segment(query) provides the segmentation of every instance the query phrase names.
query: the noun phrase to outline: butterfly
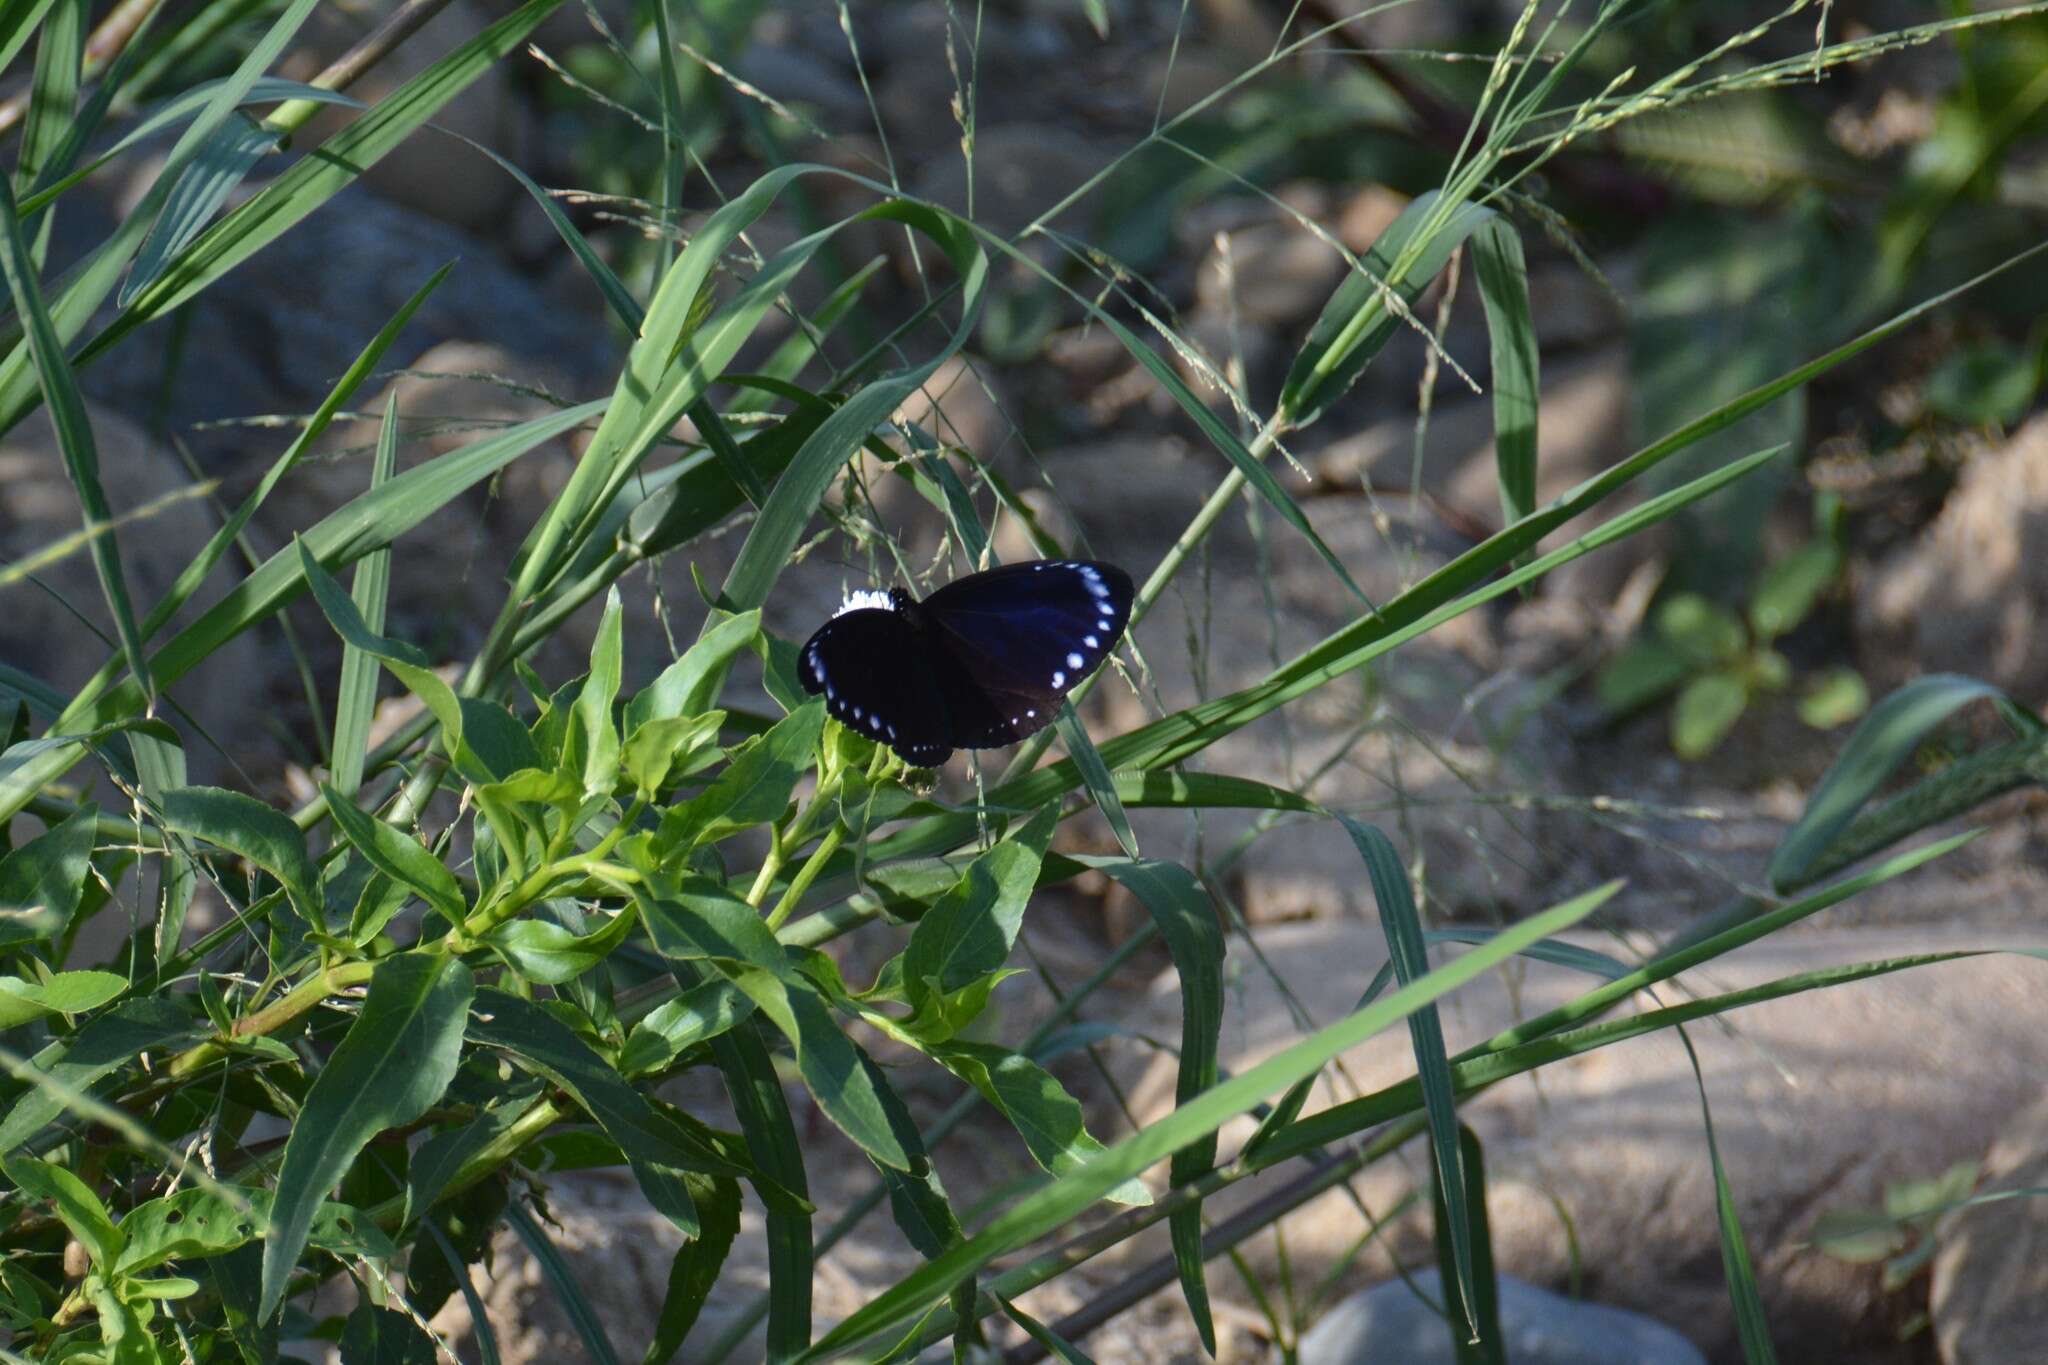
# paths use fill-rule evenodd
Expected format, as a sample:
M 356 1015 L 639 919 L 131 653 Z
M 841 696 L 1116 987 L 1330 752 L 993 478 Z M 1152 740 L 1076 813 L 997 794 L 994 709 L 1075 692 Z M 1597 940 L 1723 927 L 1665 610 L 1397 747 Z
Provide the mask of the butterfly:
M 957 748 L 992 748 L 1020 741 L 1051 723 L 1069 690 L 1095 671 L 1114 650 L 1129 622 L 1134 593 L 1130 576 L 1110 563 L 1046 560 L 1012 564 L 958 579 L 919 601 L 901 589 L 856 591 L 808 640 L 799 654 L 798 674 L 807 693 L 825 696 L 829 712 L 843 724 L 889 747 L 915 767 L 937 767 Z

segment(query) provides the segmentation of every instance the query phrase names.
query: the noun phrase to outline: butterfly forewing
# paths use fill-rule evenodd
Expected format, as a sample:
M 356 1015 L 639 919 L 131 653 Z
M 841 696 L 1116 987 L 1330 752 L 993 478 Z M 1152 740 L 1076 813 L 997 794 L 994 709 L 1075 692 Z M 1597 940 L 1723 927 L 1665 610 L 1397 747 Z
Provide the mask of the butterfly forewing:
M 1082 561 L 1039 561 L 1005 567 L 961 579 L 934 593 L 918 607 L 972 683 L 972 699 L 954 700 L 952 687 L 947 689 L 955 724 L 954 742 L 961 747 L 987 747 L 1015 742 L 1051 722 L 1067 692 L 1095 671 L 1116 647 L 1128 622 L 1133 593 L 1130 577 L 1113 565 Z
M 921 766 L 937 766 L 955 748 L 987 748 L 1015 743 L 1051 723 L 1068 691 L 1094 672 L 1116 647 L 1128 623 L 1133 597 L 1131 579 L 1113 565 L 1082 561 L 1036 561 L 959 578 L 918 604 L 900 592 L 871 599 L 891 604 L 843 610 L 815 633 L 802 650 L 798 671 L 806 690 L 824 695 L 835 718 Z
M 799 658 L 798 675 L 807 693 L 826 696 L 828 711 L 841 723 L 878 742 L 888 744 L 913 765 L 929 768 L 945 761 L 954 746 L 948 736 L 947 711 L 928 646 L 905 615 L 891 609 L 871 608 L 843 612 L 822 625 L 806 644 Z

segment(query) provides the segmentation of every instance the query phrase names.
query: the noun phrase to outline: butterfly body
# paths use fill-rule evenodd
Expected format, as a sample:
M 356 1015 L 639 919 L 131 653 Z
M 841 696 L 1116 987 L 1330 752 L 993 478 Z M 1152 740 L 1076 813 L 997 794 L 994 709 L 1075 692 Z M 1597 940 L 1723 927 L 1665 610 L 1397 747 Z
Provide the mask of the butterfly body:
M 963 577 L 919 601 L 900 589 L 852 594 L 847 605 L 814 633 L 799 655 L 799 678 L 809 694 L 826 696 L 829 711 L 844 724 L 891 748 L 915 766 L 937 767 L 957 748 L 989 748 L 1015 743 L 1051 723 L 1069 690 L 1095 671 L 1114 649 L 1129 621 L 1133 592 L 1130 577 L 1112 564 L 1084 561 L 1031 561 Z

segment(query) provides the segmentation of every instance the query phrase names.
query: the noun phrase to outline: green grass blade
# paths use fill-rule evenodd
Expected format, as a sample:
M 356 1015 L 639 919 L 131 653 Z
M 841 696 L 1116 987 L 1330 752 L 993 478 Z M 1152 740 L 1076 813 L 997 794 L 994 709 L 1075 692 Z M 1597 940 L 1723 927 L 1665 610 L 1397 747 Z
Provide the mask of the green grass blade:
M 836 475 L 870 434 L 970 338 L 979 316 L 989 265 L 964 223 L 946 213 L 903 201 L 889 201 L 861 216 L 899 221 L 920 230 L 943 248 L 962 282 L 962 319 L 940 350 L 924 363 L 866 386 L 823 422 L 799 450 L 777 482 L 734 563 L 723 588 L 729 610 L 745 610 L 761 605 L 801 538 L 804 529 Z
M 1449 261 L 1452 252 L 1495 214 L 1471 202 L 1447 205 L 1438 191 L 1418 196 L 1385 231 L 1324 307 L 1284 381 L 1278 405 L 1283 427 L 1303 427 L 1318 419 L 1348 389 L 1387 342 L 1413 302 Z
M 1530 312 L 1525 262 L 1519 236 L 1508 221 L 1496 217 L 1475 231 L 1469 241 L 1490 338 L 1497 471 L 1504 525 L 1516 522 L 1535 510 L 1537 478 L 1539 367 L 1537 338 Z
M 90 1094 L 95 1085 L 146 1051 L 176 1049 L 194 1041 L 208 1031 L 205 1021 L 194 1018 L 165 997 L 149 997 L 129 1000 L 90 1020 L 70 1038 L 49 1044 L 30 1059 L 33 1075 L 48 1083 L 34 1084 L 13 1101 L 0 1120 L 0 1155 L 12 1154 L 67 1111 L 65 1095 Z
M 1181 985 L 1182 1027 L 1175 1095 L 1177 1107 L 1186 1105 L 1217 1083 L 1223 1007 L 1222 970 L 1225 948 L 1214 904 L 1191 872 L 1176 863 L 1098 861 L 1092 864 L 1139 897 L 1167 944 Z M 1200 1202 L 1174 1212 L 1168 1227 L 1182 1290 L 1206 1349 L 1215 1356 L 1216 1342 L 1205 1278 Z M 1169 1179 L 1176 1188 L 1208 1175 L 1214 1164 L 1217 1142 L 1213 1132 L 1172 1154 Z
M 1590 895 L 1546 911 L 1508 929 L 1502 935 L 1371 1006 L 1345 1018 L 1213 1088 L 1159 1122 L 1124 1140 L 1071 1175 L 1063 1177 L 1004 1211 L 960 1247 L 911 1274 L 855 1312 L 812 1346 L 804 1359 L 821 1359 L 915 1317 L 939 1302 L 962 1276 L 976 1272 L 991 1260 L 1067 1224 L 1103 1194 L 1259 1102 L 1322 1068 L 1329 1060 L 1495 966 L 1530 943 L 1562 931 L 1592 911 L 1605 897 Z
M 17 216 L 12 191 L 0 184 L 0 258 L 34 364 L 70 480 L 79 500 L 96 572 L 132 676 L 142 683 L 152 700 L 142 639 L 129 597 L 108 502 L 99 481 L 97 448 L 71 365 L 45 305 L 34 262 Z
M 1476 1252 L 1470 1241 L 1474 1213 L 1462 1163 L 1454 1090 L 1440 1019 L 1433 1005 L 1412 1012 L 1407 1019 L 1430 1131 L 1438 1196 L 1448 1211 L 1440 1229 L 1447 1234 L 1458 1307 L 1465 1313 L 1461 1340 L 1485 1343 L 1476 1313 Z M 1381 831 L 1340 813 L 1338 817 L 1367 867 L 1396 979 L 1405 986 L 1428 974 L 1425 940 L 1406 871 L 1392 842 Z
M 1469 1194 L 1462 1241 L 1474 1251 L 1472 1298 L 1466 1299 L 1453 1249 L 1459 1239 L 1450 1234 L 1453 1215 L 1444 1198 L 1446 1183 L 1442 1170 L 1435 1167 L 1432 1188 L 1439 1274 L 1447 1296 L 1454 1299 L 1448 1306 L 1453 1345 L 1459 1365 L 1507 1365 L 1499 1322 L 1497 1279 L 1492 1255 L 1485 1192 L 1483 1152 L 1478 1137 L 1468 1125 L 1458 1125 L 1460 1166 Z M 1476 1322 L 1477 1328 L 1470 1338 L 1455 1329 L 1456 1321 Z
M 1963 706 L 1978 699 L 2002 699 L 2006 694 L 1992 685 L 1956 674 L 1940 674 L 1913 680 L 1886 697 L 1863 719 L 1814 789 L 1803 812 L 1773 853 L 1767 873 L 1773 886 L 1784 890 L 1794 885 L 1871 798 L 1888 776 L 1914 752 L 1927 735 Z
M 1371 610 L 1377 610 L 1335 554 L 1312 527 L 1305 514 L 1256 453 L 1249 449 L 1220 417 L 1193 392 L 1167 360 L 1107 313 L 1096 311 L 1095 318 L 1116 337 L 1165 390 L 1269 505 L 1307 540 L 1347 589 Z
M 784 1091 L 756 1019 L 747 1019 L 712 1040 L 710 1044 L 756 1166 L 778 1186 L 799 1198 L 809 1197 L 802 1150 Z M 807 1350 L 811 1334 L 814 1259 L 810 1209 L 786 1198 L 772 1186 L 756 1186 L 766 1210 L 765 1229 L 769 1261 L 767 1357 L 771 1363 L 792 1360 Z M 685 991 L 705 981 L 694 966 L 676 963 L 671 970 Z M 738 1342 L 723 1337 L 707 1353 L 713 1360 L 725 1358 Z M 742 1335 L 752 1327 L 744 1317 L 738 1325 Z
M 15 58 L 44 21 L 55 0 L 9 0 L 0 10 L 0 70 L 9 70 Z
M 185 166 L 221 122 L 245 97 L 313 9 L 318 0 L 296 0 L 252 48 L 230 76 L 216 86 L 197 115 L 172 148 L 150 191 L 107 240 L 76 268 L 50 308 L 52 325 L 67 344 L 87 323 L 111 291 L 150 227 L 158 208 Z M 28 381 L 24 347 L 18 346 L 0 364 L 0 432 L 10 429 L 33 407 L 34 387 Z M 74 356 L 74 364 L 86 364 L 93 349 L 90 345 Z
M 162 274 L 172 260 L 192 241 L 259 161 L 280 143 L 280 134 L 236 113 L 221 122 L 198 150 L 170 190 L 136 256 L 129 277 L 117 297 L 117 305 L 126 307 Z
M 521 1202 L 515 1200 L 507 1206 L 506 1219 L 534 1259 L 559 1300 L 586 1353 L 586 1359 L 598 1365 L 619 1365 L 619 1359 L 606 1333 L 601 1319 L 545 1230 L 532 1218 Z
M 329 764 L 334 786 L 343 797 L 352 799 L 361 783 L 375 705 L 379 666 L 377 660 L 345 641 L 339 677 L 332 747 Z M 351 596 L 366 628 L 373 634 L 383 634 L 388 598 L 391 551 L 387 548 L 364 555 L 356 564 Z M 391 478 L 395 470 L 397 438 L 397 402 L 395 393 L 387 402 L 372 469 L 370 487 L 375 490 Z
M 1070 700 L 1063 700 L 1056 718 L 1059 731 L 1085 788 L 1111 828 L 1126 856 L 1135 861 L 1140 855 L 1136 839 L 1110 771 L 1086 730 Z
M 302 159 L 202 234 L 78 353 L 81 364 L 99 356 L 141 325 L 180 306 L 316 210 L 416 131 L 509 51 L 517 47 L 562 0 L 529 0 L 409 81 Z M 289 17 L 310 9 L 317 0 L 296 0 Z M 206 125 L 202 118 L 185 135 L 189 140 Z M 240 100 L 225 100 L 228 90 L 219 93 L 229 109 Z
M 408 952 L 378 962 L 363 1006 L 340 1045 L 314 1079 L 283 1151 L 271 1224 L 265 1238 L 259 1319 L 267 1320 L 279 1309 L 321 1203 L 375 1134 L 415 1120 L 439 1099 L 456 1072 L 474 982 L 463 963 L 430 953 Z
M 1717 1221 L 1726 1283 L 1745 1359 L 1750 1365 L 1776 1365 L 1777 1358 L 1769 1333 L 1768 1316 L 1764 1308 L 1726 1170 L 1720 1154 L 1705 1083 L 1697 1053 L 1682 1026 L 1676 1030 L 1692 1068 L 1700 1098 L 1704 1131 L 1714 1180 Z
M 876 256 L 834 289 L 808 318 L 809 326 L 800 328 L 776 348 L 755 374 L 755 378 L 792 382 L 817 353 L 820 345 L 858 301 L 861 291 L 886 262 L 886 257 Z M 730 413 L 765 411 L 771 396 L 761 388 L 750 388 L 735 397 L 728 407 Z
M 598 414 L 602 401 L 533 419 L 402 474 L 326 516 L 301 538 L 307 549 L 320 562 L 336 568 L 386 546 L 462 492 L 528 452 Z M 280 551 L 242 581 L 223 600 L 163 646 L 151 660 L 155 685 L 165 688 L 217 651 L 224 642 L 263 620 L 306 589 L 306 578 L 296 545 Z M 76 741 L 36 749 L 31 761 L 0 769 L 0 814 L 18 811 L 40 788 L 77 762 L 82 750 Z M 78 698 L 60 721 L 57 734 L 69 737 L 127 721 L 143 709 L 141 691 L 131 679 L 98 696 Z M 69 721 L 81 717 L 90 722 L 73 729 Z
M 15 193 L 26 193 L 36 182 L 44 166 L 63 143 L 74 119 L 81 80 L 87 22 L 90 8 L 89 0 L 64 0 L 41 27 L 14 179 Z

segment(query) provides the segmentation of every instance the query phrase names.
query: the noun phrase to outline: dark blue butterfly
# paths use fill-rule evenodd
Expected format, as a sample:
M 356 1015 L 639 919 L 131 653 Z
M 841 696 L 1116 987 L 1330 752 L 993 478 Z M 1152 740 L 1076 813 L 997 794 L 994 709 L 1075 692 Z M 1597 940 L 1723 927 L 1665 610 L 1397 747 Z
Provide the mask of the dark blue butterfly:
M 937 767 L 957 748 L 990 748 L 1014 743 L 1050 724 L 1069 690 L 1095 671 L 1117 645 L 1129 621 L 1134 589 L 1128 574 L 1111 564 L 1086 561 L 1032 561 L 962 577 L 919 601 L 900 589 L 858 592 L 804 644 L 799 663 L 800 682 L 811 695 L 825 695 L 830 713 L 844 724 L 889 747 L 916 767 Z

